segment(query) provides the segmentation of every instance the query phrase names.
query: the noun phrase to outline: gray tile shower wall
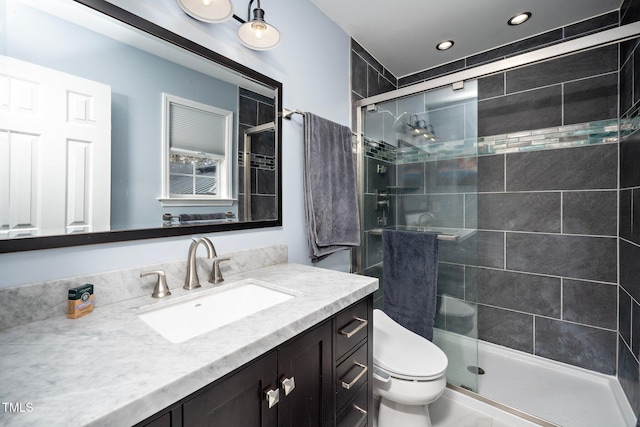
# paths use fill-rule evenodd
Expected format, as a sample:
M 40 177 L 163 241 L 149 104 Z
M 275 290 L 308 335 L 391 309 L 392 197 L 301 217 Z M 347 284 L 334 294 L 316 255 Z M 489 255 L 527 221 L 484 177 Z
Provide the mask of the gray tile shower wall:
M 501 154 L 479 157 L 477 207 L 478 249 L 477 274 L 472 277 L 477 290 L 479 338 L 491 342 L 607 374 L 616 374 L 617 253 L 618 143 L 549 150 Z M 589 52 L 570 56 L 480 79 L 478 86 L 478 133 L 480 137 L 618 118 L 618 45 L 612 45 Z M 468 223 L 477 212 L 467 212 Z M 608 23 L 608 17 L 599 17 L 600 21 Z
M 617 97 L 618 45 L 613 45 L 583 53 L 577 54 L 501 73 L 479 81 L 478 130 L 479 137 L 535 129 L 617 118 Z
M 640 136 L 637 132 L 620 143 L 620 210 L 619 214 L 620 234 L 619 244 L 620 258 L 620 305 L 619 320 L 620 330 L 619 345 L 620 349 L 619 358 L 619 378 L 625 392 L 632 402 L 640 402 L 640 382 L 638 371 L 640 352 L 640 227 Z M 640 403 L 636 403 L 636 412 L 640 412 Z M 640 75 L 635 71 L 635 79 Z M 638 107 L 637 103 L 634 108 Z
M 359 44 L 353 39 L 351 39 L 351 81 L 352 101 L 373 96 L 382 93 L 397 89 L 398 85 L 397 78 L 372 56 Z
M 617 210 L 617 143 L 546 151 L 487 156 L 478 158 L 478 264 L 477 278 L 479 338 L 491 342 L 607 374 L 616 374 L 616 322 L 617 246 L 616 214 Z
M 640 237 L 640 133 L 637 131 L 621 140 L 619 157 L 620 203 L 618 215 L 619 229 L 619 280 L 618 297 L 619 301 L 618 322 L 619 327 L 618 338 L 618 378 L 623 389 L 636 414 L 640 415 Z M 620 83 L 620 97 L 619 110 L 622 119 L 638 118 L 640 107 L 640 39 L 635 39 L 621 44 Z M 625 0 L 621 8 L 621 23 L 624 24 L 640 20 L 640 0 Z

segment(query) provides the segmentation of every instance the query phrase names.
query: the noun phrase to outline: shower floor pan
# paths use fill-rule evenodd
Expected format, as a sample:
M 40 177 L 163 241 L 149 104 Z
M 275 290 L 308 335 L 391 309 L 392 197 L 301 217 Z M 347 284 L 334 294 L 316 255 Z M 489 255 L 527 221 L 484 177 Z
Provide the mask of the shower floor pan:
M 531 355 L 482 341 L 478 342 L 478 366 L 486 372 L 478 377 L 478 388 L 480 396 L 542 419 L 564 427 L 599 427 L 604 426 L 635 427 L 635 416 L 616 378 L 558 362 Z M 460 336 L 437 330 L 437 338 L 433 339 L 442 347 L 449 345 L 456 347 L 461 345 Z M 466 370 L 466 366 L 455 366 L 456 370 Z

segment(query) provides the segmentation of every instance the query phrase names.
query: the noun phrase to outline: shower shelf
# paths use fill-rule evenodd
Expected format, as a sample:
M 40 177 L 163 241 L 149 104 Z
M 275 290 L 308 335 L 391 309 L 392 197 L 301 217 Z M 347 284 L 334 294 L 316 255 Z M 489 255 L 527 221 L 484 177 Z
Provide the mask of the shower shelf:
M 413 226 L 398 226 L 390 229 L 431 233 L 436 233 L 438 240 L 458 242 L 466 239 L 472 234 L 474 234 L 476 230 L 468 230 L 466 229 L 462 230 L 442 228 L 428 228 Z M 370 235 L 382 235 L 383 228 L 378 228 L 367 231 Z
M 411 191 L 419 189 L 419 187 L 415 186 L 386 186 L 387 190 L 392 191 L 398 191 L 409 190 Z

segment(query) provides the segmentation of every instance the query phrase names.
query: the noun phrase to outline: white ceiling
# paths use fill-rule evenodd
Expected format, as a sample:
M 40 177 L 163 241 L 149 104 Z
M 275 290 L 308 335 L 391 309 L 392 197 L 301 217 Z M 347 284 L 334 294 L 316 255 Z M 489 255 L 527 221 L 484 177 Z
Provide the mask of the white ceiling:
M 334 21 L 398 78 L 443 64 L 592 17 L 619 9 L 623 0 L 311 0 L 316 6 Z M 532 18 L 521 26 L 509 26 L 506 21 L 514 15 L 527 10 L 533 14 Z M 435 50 L 436 44 L 445 39 L 453 39 L 456 43 L 450 50 L 443 52 Z

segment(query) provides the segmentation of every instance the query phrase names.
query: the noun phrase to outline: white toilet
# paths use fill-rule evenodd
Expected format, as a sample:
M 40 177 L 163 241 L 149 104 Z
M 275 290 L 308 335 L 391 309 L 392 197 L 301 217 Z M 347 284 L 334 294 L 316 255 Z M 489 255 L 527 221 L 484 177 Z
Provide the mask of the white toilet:
M 448 363 L 446 354 L 433 343 L 401 326 L 379 309 L 374 309 L 373 314 L 373 335 L 374 381 L 373 390 L 375 397 L 380 399 L 377 427 L 431 427 L 428 405 L 438 399 L 447 387 L 445 374 Z

